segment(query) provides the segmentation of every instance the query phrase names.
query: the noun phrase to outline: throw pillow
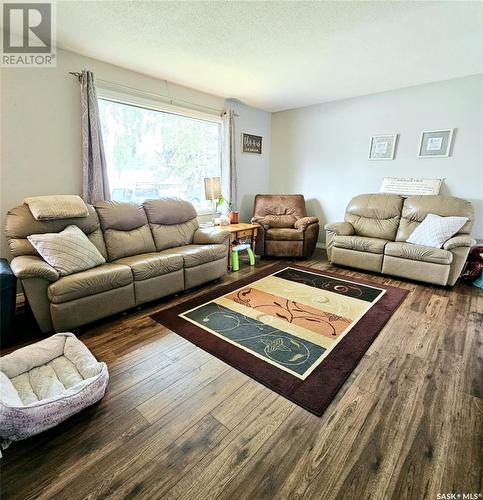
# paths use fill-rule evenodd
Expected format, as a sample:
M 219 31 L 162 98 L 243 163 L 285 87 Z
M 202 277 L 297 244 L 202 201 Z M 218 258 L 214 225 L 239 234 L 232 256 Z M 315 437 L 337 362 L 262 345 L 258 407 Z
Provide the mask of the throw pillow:
M 27 204 L 35 219 L 40 220 L 50 220 L 82 217 L 86 217 L 90 214 L 88 208 L 82 199 L 76 195 L 51 195 L 47 196 L 41 196 L 25 198 L 23 202 Z
M 62 231 L 58 233 L 48 233 L 31 235 L 27 237 L 30 242 L 45 261 L 58 271 L 61 276 L 64 276 L 89 269 L 105 263 L 105 259 L 100 253 L 95 246 L 87 237 L 80 228 L 74 225 L 69 225 Z
M 443 217 L 433 214 L 428 214 L 406 241 L 413 244 L 428 246 L 436 248 L 441 248 L 445 242 L 460 230 L 468 220 L 468 218 L 455 216 Z

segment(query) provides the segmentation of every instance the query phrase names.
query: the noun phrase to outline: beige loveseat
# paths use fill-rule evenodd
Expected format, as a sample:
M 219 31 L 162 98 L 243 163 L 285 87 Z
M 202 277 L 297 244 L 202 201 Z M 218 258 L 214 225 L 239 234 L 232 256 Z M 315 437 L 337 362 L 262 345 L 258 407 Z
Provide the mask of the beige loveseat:
M 471 203 L 460 198 L 445 196 L 412 196 L 405 198 L 398 195 L 382 194 L 363 194 L 352 198 L 347 207 L 344 222 L 325 225 L 328 260 L 332 263 L 440 285 L 454 285 L 461 273 L 470 249 L 477 242 L 469 236 L 474 217 Z M 406 241 L 414 230 L 429 213 L 441 216 L 461 216 L 469 219 L 457 234 L 444 243 L 441 249 L 407 243 Z
M 21 281 L 27 298 L 39 326 L 43 332 L 68 330 L 133 307 L 198 285 L 218 278 L 225 274 L 227 269 L 227 249 L 229 232 L 219 228 L 200 229 L 195 208 L 189 202 L 171 198 L 148 200 L 141 206 L 126 203 L 100 202 L 93 206 L 88 205 L 89 213 L 88 217 L 51 220 L 36 220 L 26 204 L 17 207 L 8 212 L 6 223 L 6 234 L 13 257 L 11 264 L 12 270 Z M 33 234 L 59 232 L 72 224 L 78 226 L 106 259 L 105 264 L 88 270 L 61 277 L 58 272 L 40 257 L 26 237 Z

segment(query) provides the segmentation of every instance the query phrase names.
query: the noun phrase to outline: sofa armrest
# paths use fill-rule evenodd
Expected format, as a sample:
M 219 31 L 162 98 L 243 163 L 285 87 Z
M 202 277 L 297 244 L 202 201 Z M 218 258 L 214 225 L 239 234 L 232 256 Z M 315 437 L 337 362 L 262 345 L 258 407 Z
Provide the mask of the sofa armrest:
M 229 231 L 220 227 L 211 227 L 209 228 L 201 228 L 196 230 L 193 237 L 193 244 L 226 244 L 229 237 L 230 233 Z
M 295 229 L 305 231 L 310 224 L 318 224 L 320 220 L 316 217 L 304 217 L 297 220 L 294 225 Z
M 324 227 L 326 231 L 333 233 L 336 235 L 341 236 L 349 236 L 353 235 L 355 231 L 353 227 L 350 223 L 346 222 L 340 222 L 338 223 L 326 224 Z
M 476 240 L 468 235 L 456 235 L 451 238 L 444 243 L 443 248 L 446 250 L 450 250 L 459 247 L 471 247 L 476 245 Z
M 59 279 L 59 272 L 38 256 L 24 255 L 26 256 L 19 256 L 14 258 L 10 264 L 12 270 L 16 277 L 20 279 L 37 278 L 42 278 L 51 282 L 55 281 Z

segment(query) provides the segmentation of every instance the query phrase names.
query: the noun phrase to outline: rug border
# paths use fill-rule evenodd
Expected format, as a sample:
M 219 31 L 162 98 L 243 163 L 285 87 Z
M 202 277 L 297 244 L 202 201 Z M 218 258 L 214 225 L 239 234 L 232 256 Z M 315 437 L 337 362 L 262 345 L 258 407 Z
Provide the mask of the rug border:
M 153 314 L 151 318 L 192 343 L 286 398 L 320 417 L 333 398 L 353 371 L 379 333 L 410 291 L 405 289 L 362 279 L 346 276 L 330 271 L 322 270 L 287 262 L 274 264 L 245 277 Z M 337 345 L 326 359 L 304 380 L 260 360 L 251 354 L 213 335 L 207 336 L 205 330 L 178 315 L 264 277 L 275 273 L 288 267 L 347 280 L 382 289 L 386 291 L 380 298 L 375 306 L 370 308 L 352 329 Z M 353 337 L 358 340 L 354 344 Z

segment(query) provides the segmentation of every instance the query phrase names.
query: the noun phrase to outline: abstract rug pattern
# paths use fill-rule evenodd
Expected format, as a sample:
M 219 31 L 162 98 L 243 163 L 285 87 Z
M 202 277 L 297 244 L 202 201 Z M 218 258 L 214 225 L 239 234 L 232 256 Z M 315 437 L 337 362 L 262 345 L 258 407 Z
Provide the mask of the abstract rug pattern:
M 207 331 L 304 380 L 323 360 L 351 328 L 377 301 L 386 290 L 352 282 L 346 279 L 339 279 L 293 268 L 288 268 L 255 281 L 249 285 L 184 313 L 181 317 L 196 324 Z
M 208 294 L 152 316 L 159 322 L 309 410 L 319 415 L 353 369 L 381 328 L 406 295 L 406 290 L 365 282 L 297 266 L 276 265 L 253 276 L 227 286 L 216 294 Z M 310 393 L 310 388 L 321 393 Z

